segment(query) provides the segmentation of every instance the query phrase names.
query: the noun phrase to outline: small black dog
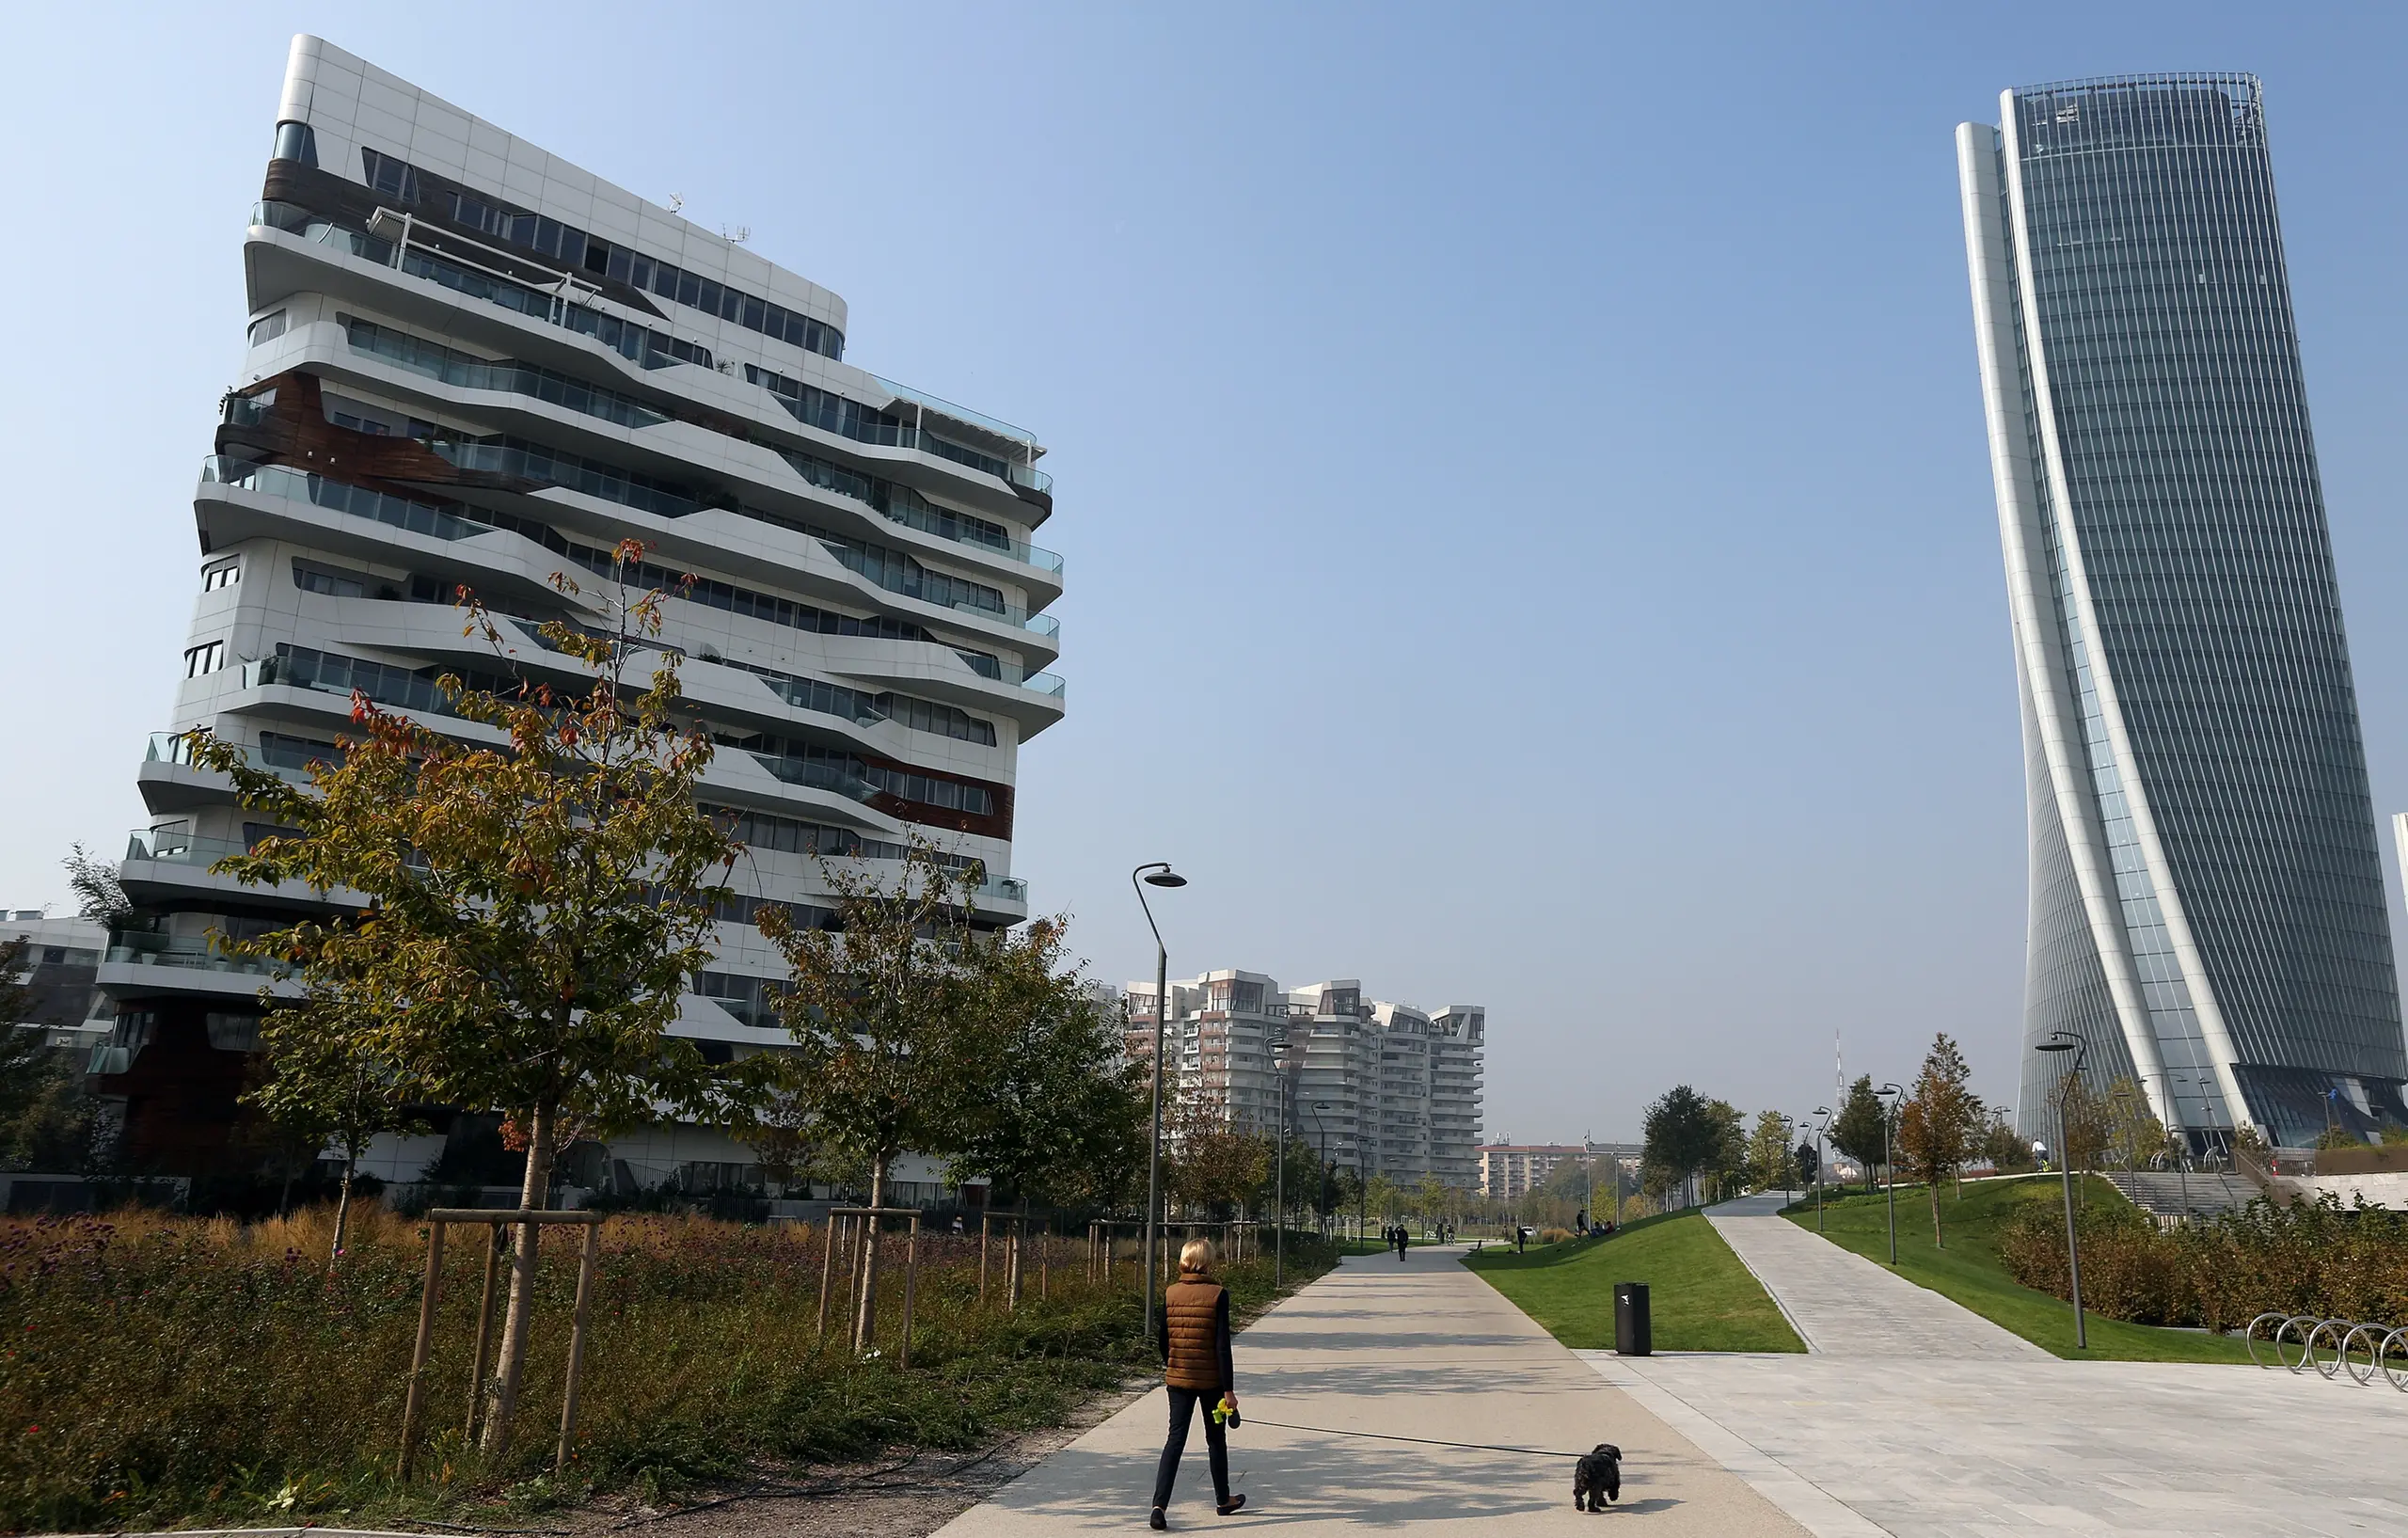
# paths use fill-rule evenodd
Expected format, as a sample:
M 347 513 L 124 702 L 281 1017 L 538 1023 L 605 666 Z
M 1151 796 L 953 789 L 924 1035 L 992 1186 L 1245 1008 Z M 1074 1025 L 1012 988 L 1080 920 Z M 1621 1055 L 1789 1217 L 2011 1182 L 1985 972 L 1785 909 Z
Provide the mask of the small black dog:
M 1621 1483 L 1620 1465 L 1622 1451 L 1613 1444 L 1598 1444 L 1592 1452 L 1579 1458 L 1576 1467 L 1574 1492 L 1576 1510 L 1605 1511 L 1609 1502 L 1619 1498 Z

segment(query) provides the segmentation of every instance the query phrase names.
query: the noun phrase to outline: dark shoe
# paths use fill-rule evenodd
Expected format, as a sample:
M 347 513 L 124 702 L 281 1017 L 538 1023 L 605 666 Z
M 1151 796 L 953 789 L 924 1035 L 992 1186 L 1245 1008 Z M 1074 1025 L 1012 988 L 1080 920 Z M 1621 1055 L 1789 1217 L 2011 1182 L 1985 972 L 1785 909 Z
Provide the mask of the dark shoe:
M 1217 1514 L 1225 1516 L 1235 1514 L 1245 1505 L 1246 1496 L 1241 1493 L 1227 1502 L 1216 1506 Z
M 1164 1509 L 1156 1506 L 1150 1513 L 1148 1525 L 1152 1530 L 1165 1530 L 1167 1526 Z

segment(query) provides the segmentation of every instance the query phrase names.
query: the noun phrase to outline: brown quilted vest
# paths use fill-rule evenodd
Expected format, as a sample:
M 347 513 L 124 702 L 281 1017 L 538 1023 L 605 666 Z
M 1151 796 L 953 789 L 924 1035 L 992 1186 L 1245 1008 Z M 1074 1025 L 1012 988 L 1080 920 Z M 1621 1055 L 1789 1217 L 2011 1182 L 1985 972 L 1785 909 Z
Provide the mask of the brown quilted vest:
M 1216 1312 L 1224 1288 L 1209 1280 L 1183 1271 L 1180 1280 L 1165 1291 L 1164 1305 L 1169 1345 L 1165 1380 L 1168 1386 L 1198 1391 L 1224 1389 L 1217 1341 Z

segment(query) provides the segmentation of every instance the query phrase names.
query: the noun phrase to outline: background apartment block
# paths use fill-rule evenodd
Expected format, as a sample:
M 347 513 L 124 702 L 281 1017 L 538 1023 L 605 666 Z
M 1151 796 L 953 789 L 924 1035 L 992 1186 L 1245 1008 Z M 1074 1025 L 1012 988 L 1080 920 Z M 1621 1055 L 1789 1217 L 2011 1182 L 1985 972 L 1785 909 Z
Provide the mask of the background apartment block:
M 1272 1046 L 1291 1043 L 1291 1130 L 1339 1165 L 1410 1185 L 1432 1174 L 1450 1186 L 1469 1190 L 1477 1178 L 1485 1008 L 1457 1004 L 1433 1014 L 1401 1004 L 1364 1000 L 1359 980 L 1340 978 L 1284 991 L 1269 975 L 1225 969 L 1172 983 L 1164 1040 L 1182 1095 L 1198 1096 L 1221 1109 L 1230 1125 L 1259 1134 L 1275 1134 L 1281 1113 L 1281 1086 Z M 1145 980 L 1127 985 L 1128 1049 L 1133 1058 L 1151 1056 L 1155 1023 L 1154 984 Z
M 1478 1190 L 1482 1196 L 1509 1199 L 1522 1197 L 1545 1184 L 1560 1165 L 1586 1158 L 1586 1150 L 1581 1145 L 1481 1145 L 1476 1150 L 1478 1168 Z
M 138 911 L 110 937 L 97 979 L 114 1004 L 114 1033 L 92 1055 L 101 1091 L 125 1102 L 133 1156 L 182 1172 L 225 1159 L 263 977 L 212 948 L 209 933 L 256 934 L 324 907 L 310 892 L 242 888 L 208 866 L 275 831 L 246 818 L 224 778 L 195 769 L 177 735 L 201 726 L 288 776 L 335 756 L 355 692 L 466 740 L 497 734 L 452 715 L 435 679 L 448 671 L 478 688 L 579 680 L 537 634 L 543 621 L 610 629 L 613 547 L 629 539 L 648 547 L 629 589 L 668 588 L 658 653 L 678 655 L 686 705 L 721 745 L 701 793 L 748 847 L 719 915 L 716 961 L 697 977 L 676 1029 L 716 1062 L 781 1043 L 762 990 L 784 970 L 753 921 L 773 906 L 810 925 L 832 917 L 823 859 L 892 875 L 914 837 L 983 872 L 976 923 L 1018 923 L 1028 898 L 1010 872 L 1017 749 L 1063 715 L 1056 622 L 1043 611 L 1062 592 L 1061 558 L 1028 543 L 1054 505 L 1033 435 L 848 363 L 842 298 L 315 38 L 295 39 L 257 205 L 244 223 L 247 346 L 195 492 L 198 599 L 174 708 L 138 773 L 151 822 L 133 833 L 121 881 Z M 669 1127 L 564 1157 L 573 1185 L 714 1184 L 757 1176 L 746 1150 L 718 1134 Z M 409 1180 L 477 1123 L 452 1116 L 448 1131 L 391 1143 L 377 1172 Z M 503 643 L 466 635 L 453 595 L 465 586 L 492 611 Z

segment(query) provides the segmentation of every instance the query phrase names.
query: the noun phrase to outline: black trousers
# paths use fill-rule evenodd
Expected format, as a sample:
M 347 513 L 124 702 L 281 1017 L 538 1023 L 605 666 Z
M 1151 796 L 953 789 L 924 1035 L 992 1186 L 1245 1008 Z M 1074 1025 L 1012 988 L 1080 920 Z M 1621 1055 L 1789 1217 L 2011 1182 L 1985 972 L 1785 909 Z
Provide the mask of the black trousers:
M 1159 1464 L 1152 1503 L 1155 1508 L 1166 1508 L 1188 1436 L 1190 1423 L 1198 1410 L 1203 1412 L 1209 1463 L 1218 1505 L 1227 1505 L 1230 1498 L 1226 1427 L 1209 1413 L 1221 1398 L 1220 1390 L 1201 1391 L 1172 1386 L 1167 1387 L 1169 1414 L 1168 1433 Z

